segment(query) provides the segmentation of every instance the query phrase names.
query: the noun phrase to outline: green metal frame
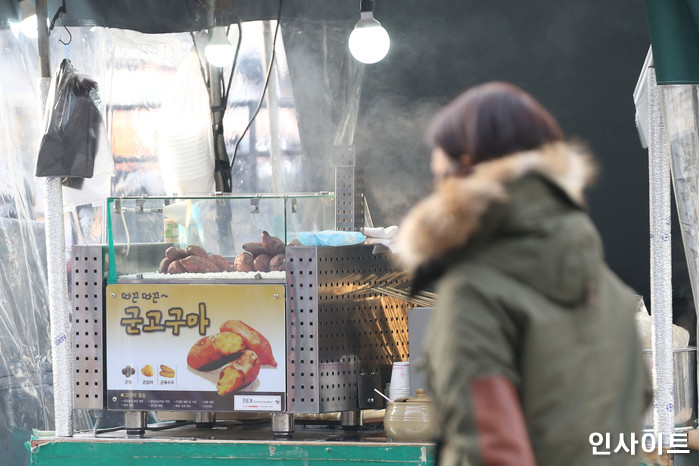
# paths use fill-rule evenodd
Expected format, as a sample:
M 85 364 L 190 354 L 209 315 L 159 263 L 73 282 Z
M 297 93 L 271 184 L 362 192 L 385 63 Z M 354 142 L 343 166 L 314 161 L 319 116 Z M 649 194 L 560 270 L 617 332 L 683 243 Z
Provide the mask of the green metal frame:
M 40 439 L 33 438 L 30 445 L 31 465 L 40 466 L 87 464 L 91 466 L 136 465 L 151 466 L 155 464 L 165 464 L 169 466 L 192 465 L 217 465 L 233 460 L 240 466 L 269 464 L 289 466 L 332 464 L 338 466 L 352 466 L 377 463 L 409 465 L 434 465 L 434 444 L 416 444 L 372 442 L 360 443 L 330 442 L 256 442 L 156 440 L 114 440 Z

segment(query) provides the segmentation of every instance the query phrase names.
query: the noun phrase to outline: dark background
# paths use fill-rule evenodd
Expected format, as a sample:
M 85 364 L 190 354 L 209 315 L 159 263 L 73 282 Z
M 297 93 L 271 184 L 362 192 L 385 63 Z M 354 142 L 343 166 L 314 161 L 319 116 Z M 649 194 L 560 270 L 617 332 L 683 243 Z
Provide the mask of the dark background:
M 430 190 L 429 149 L 424 142 L 424 130 L 429 119 L 439 107 L 470 86 L 490 80 L 510 81 L 534 95 L 559 121 L 567 136 L 585 142 L 596 155 L 602 173 L 587 195 L 591 216 L 601 232 L 608 262 L 614 271 L 649 302 L 648 160 L 646 150 L 641 147 L 635 124 L 633 94 L 649 44 L 646 12 L 641 2 L 625 2 L 561 0 L 557 1 L 456 1 L 376 0 L 375 16 L 389 32 L 392 43 L 388 56 L 377 64 L 366 67 L 356 140 L 357 150 L 366 156 L 366 192 L 375 222 L 378 226 L 398 223 L 407 209 Z

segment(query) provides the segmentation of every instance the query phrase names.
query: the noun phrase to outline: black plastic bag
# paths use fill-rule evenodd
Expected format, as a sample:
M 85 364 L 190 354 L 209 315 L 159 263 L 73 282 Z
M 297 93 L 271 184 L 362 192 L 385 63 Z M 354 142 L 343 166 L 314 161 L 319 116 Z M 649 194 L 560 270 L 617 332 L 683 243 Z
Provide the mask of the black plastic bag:
M 47 103 L 45 132 L 40 145 L 35 176 L 41 177 L 67 177 L 70 187 L 78 187 L 83 179 L 93 177 L 95 160 L 100 144 L 100 138 L 106 138 L 102 117 L 95 103 L 97 92 L 97 83 L 85 75 L 79 74 L 68 59 L 63 59 L 55 79 L 55 86 L 49 96 Z

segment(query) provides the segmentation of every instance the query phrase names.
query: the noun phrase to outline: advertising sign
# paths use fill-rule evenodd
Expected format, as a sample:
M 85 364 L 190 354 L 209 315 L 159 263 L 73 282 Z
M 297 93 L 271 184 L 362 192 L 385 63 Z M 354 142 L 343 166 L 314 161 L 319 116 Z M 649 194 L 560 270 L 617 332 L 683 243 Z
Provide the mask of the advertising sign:
M 118 284 L 107 286 L 105 323 L 107 400 L 109 409 L 148 410 L 245 411 L 284 411 L 286 383 L 285 350 L 285 286 L 280 284 Z

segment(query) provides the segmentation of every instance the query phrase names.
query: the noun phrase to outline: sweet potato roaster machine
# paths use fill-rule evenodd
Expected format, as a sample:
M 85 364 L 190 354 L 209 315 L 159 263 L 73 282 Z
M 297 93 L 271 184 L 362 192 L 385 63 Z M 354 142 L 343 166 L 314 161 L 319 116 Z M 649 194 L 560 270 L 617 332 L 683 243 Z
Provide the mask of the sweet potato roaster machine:
M 361 244 L 346 246 L 291 246 L 303 231 L 316 231 L 335 226 L 337 205 L 331 193 L 274 196 L 256 195 L 198 198 L 119 198 L 106 201 L 105 243 L 72 246 L 70 285 L 73 329 L 75 408 L 123 411 L 128 434 L 144 434 L 147 412 L 155 411 L 172 417 L 190 416 L 203 425 L 226 413 L 271 413 L 273 432 L 286 437 L 294 431 L 294 415 L 339 412 L 342 425 L 359 426 L 362 409 L 383 408 L 383 401 L 373 390 L 386 387 L 392 362 L 409 360 L 407 313 L 414 305 L 407 297 L 408 278 L 387 253 L 375 253 L 374 247 Z M 285 242 L 285 271 L 267 271 L 167 274 L 157 270 L 168 248 L 196 244 L 233 262 L 245 241 L 255 241 L 263 230 Z M 257 372 L 240 369 L 240 387 L 222 395 L 222 367 L 192 368 L 191 359 L 196 341 L 220 335 L 231 322 L 244 322 L 266 341 L 275 361 L 255 367 Z M 254 343 L 243 339 L 249 349 L 259 352 Z

